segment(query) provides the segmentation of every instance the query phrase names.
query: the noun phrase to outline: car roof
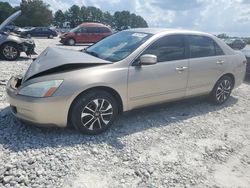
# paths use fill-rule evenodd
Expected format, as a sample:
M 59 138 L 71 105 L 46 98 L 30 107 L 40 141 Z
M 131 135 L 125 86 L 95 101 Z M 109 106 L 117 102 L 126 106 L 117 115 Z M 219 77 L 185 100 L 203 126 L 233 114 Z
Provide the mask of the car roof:
M 139 32 L 151 34 L 155 35 L 160 33 L 169 34 L 174 34 L 172 33 L 179 34 L 185 34 L 196 35 L 200 35 L 213 36 L 213 35 L 208 33 L 197 31 L 188 30 L 182 29 L 164 28 L 137 28 L 135 29 L 128 29 L 127 31 Z
M 91 27 L 107 27 L 107 26 L 101 23 L 91 22 L 85 22 L 81 24 L 80 25 L 80 26 Z

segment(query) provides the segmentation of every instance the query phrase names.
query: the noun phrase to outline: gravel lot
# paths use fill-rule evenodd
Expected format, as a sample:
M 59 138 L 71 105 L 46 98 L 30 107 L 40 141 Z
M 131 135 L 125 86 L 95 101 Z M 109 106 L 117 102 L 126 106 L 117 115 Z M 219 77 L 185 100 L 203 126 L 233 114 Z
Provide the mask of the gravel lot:
M 97 136 L 88 136 L 80 134 L 73 130 L 52 128 L 40 128 L 24 125 L 18 122 L 10 112 L 5 94 L 5 86 L 0 84 L 0 187 L 66 187 L 87 188 L 112 187 L 116 188 L 123 187 L 235 187 L 250 187 L 250 77 L 240 87 L 236 89 L 228 102 L 222 106 L 215 106 L 200 98 L 145 108 L 124 114 L 109 131 Z M 0 60 L 0 81 L 8 80 L 13 75 L 23 73 L 32 61 L 23 54 L 22 58 L 13 62 Z M 35 39 L 38 54 L 48 46 L 59 45 L 59 39 Z M 82 49 L 83 45 L 69 48 Z

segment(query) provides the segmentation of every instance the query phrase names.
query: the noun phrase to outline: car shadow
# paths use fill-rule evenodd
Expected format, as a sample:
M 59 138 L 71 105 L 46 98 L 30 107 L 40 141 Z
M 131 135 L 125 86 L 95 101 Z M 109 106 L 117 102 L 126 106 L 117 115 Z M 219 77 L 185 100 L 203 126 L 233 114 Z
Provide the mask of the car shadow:
M 17 61 L 26 61 L 32 59 L 32 57 L 26 56 L 27 57 L 22 56 L 20 57 L 15 61 L 9 61 L 10 62 L 14 62 L 15 63 Z M 2 60 L 6 61 L 8 60 L 4 60 L 3 58 L 0 58 L 0 60 Z
M 227 107 L 232 106 L 237 103 L 238 99 L 233 97 L 230 97 L 226 104 L 220 105 L 220 106 L 211 104 L 202 98 L 197 98 L 185 100 L 143 108 L 125 113 L 121 116 L 115 122 L 111 129 L 99 135 L 91 136 L 82 134 L 74 130 L 67 128 L 63 129 L 59 128 L 37 128 L 39 127 L 25 125 L 19 122 L 11 113 L 9 106 L 0 111 L 0 143 L 4 148 L 16 152 L 26 150 L 50 147 L 56 148 L 57 147 L 64 147 L 73 146 L 81 144 L 88 144 L 86 145 L 105 143 L 117 149 L 123 149 L 125 145 L 119 140 L 128 135 L 129 135 L 153 128 L 171 126 L 172 123 L 181 122 L 190 118 L 206 114 Z

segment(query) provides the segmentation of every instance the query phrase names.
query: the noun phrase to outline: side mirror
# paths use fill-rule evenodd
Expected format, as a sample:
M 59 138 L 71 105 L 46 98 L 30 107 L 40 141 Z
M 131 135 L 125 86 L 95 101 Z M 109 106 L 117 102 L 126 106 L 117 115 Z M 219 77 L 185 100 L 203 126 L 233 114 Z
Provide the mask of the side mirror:
M 150 54 L 145 54 L 140 57 L 140 61 L 139 64 L 142 65 L 152 65 L 157 63 L 157 56 Z

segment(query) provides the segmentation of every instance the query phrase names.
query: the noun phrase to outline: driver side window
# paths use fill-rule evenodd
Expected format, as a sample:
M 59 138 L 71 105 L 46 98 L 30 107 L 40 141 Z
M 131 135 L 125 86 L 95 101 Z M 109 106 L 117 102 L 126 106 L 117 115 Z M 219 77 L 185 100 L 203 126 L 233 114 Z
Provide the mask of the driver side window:
M 145 54 L 149 54 L 156 55 L 158 60 L 158 62 L 163 62 L 177 60 L 185 59 L 185 47 L 184 36 L 180 35 L 169 35 L 171 36 L 166 36 L 159 39 L 148 47 L 143 53 L 142 55 Z
M 78 33 L 87 33 L 87 29 L 83 27 L 82 27 L 78 29 L 77 32 Z

